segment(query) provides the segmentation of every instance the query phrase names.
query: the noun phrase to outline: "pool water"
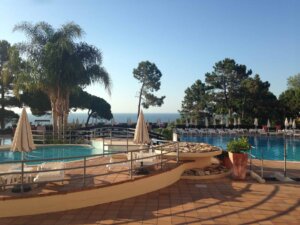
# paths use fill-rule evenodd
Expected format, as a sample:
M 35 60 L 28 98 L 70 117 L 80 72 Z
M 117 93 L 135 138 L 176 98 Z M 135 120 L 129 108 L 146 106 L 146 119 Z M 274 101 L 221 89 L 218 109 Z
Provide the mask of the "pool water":
M 284 160 L 284 137 L 254 136 L 249 136 L 249 141 L 253 147 L 256 147 L 252 150 L 252 154 L 257 158 L 262 159 L 260 158 L 271 160 Z M 230 136 L 182 136 L 180 141 L 195 142 L 202 142 L 210 144 L 216 146 L 220 147 L 226 151 L 226 146 L 229 141 L 238 137 Z M 300 161 L 300 138 L 286 137 L 287 157 L 287 161 Z
M 42 160 L 34 163 L 39 163 L 43 162 L 43 159 L 49 159 L 60 158 L 78 156 L 91 156 L 95 154 L 101 154 L 103 150 L 96 148 L 94 148 L 86 146 L 75 146 L 77 145 L 71 146 L 62 145 L 60 146 L 42 146 L 37 147 L 37 149 L 31 152 L 27 153 L 25 153 L 25 159 L 28 160 Z M 12 152 L 8 150 L 6 151 L 0 151 L 0 162 L 11 161 L 16 161 L 21 160 L 22 154 L 19 152 Z M 67 159 L 63 161 L 71 161 L 80 159 L 81 158 L 73 159 Z

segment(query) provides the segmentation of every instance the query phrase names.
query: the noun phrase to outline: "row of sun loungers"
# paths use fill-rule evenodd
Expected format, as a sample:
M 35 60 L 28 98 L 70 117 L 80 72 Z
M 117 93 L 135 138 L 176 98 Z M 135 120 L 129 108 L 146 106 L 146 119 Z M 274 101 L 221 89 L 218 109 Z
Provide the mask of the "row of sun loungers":
M 35 182 L 33 183 L 47 182 L 63 180 L 64 178 L 64 174 L 65 162 L 46 162 L 36 166 L 32 166 L 24 165 L 24 169 L 23 182 L 26 183 L 30 183 Z M 0 189 L 4 190 L 6 186 L 13 186 L 21 183 L 22 179 L 21 178 L 21 169 L 20 164 L 1 164 L 0 169 L 1 173 L 7 173 L 7 174 L 0 176 Z M 55 170 L 53 171 L 46 171 L 48 170 Z
M 272 131 L 268 132 L 263 129 L 215 129 L 209 128 L 205 129 L 189 128 L 185 129 L 179 128 L 175 128 L 175 132 L 180 135 L 196 136 L 209 135 L 285 135 L 283 134 L 290 136 L 300 137 L 300 130 L 279 130 L 275 132 Z
M 190 135 L 194 136 L 201 135 L 223 135 L 227 134 L 231 135 L 240 134 L 245 134 L 247 130 L 243 129 L 209 129 L 211 128 L 207 129 L 187 128 L 189 129 L 176 128 L 176 132 L 181 135 Z
M 133 160 L 133 168 L 137 168 L 141 166 L 141 162 L 144 164 L 142 165 L 147 167 L 152 166 L 158 164 L 157 157 L 160 154 L 156 154 L 155 152 L 144 152 L 140 151 L 142 152 L 135 152 L 124 154 L 126 153 L 115 154 L 111 155 L 110 162 L 111 163 L 113 163 L 106 166 L 109 171 L 113 170 L 113 168 L 118 167 L 118 168 L 123 167 L 127 169 L 129 169 L 131 165 L 130 166 L 131 155 Z
M 45 162 L 39 165 L 33 166 L 24 165 L 23 183 L 37 183 L 62 181 L 63 182 L 65 175 L 64 171 L 65 167 L 65 162 Z M 116 167 L 119 169 L 125 166 L 128 170 L 131 165 L 131 155 L 133 160 L 133 169 L 138 168 L 143 164 L 144 167 L 150 167 L 162 162 L 158 158 L 162 152 L 141 152 L 124 153 L 116 154 L 112 154 L 110 159 L 110 163 L 106 165 L 109 172 Z M 4 173 L 4 175 L 0 175 L 0 190 L 4 190 L 8 186 L 13 186 L 21 183 L 21 169 L 20 164 L 0 164 L 0 173 Z

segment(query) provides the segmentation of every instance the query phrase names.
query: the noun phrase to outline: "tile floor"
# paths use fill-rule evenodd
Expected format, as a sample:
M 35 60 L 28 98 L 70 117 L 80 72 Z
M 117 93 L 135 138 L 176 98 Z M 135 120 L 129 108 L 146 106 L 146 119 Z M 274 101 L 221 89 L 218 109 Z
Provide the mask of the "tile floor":
M 4 218 L 0 219 L 0 224 L 7 225 L 81 225 L 108 224 L 217 224 L 296 224 L 300 224 L 300 187 L 299 183 L 289 184 L 285 183 L 259 184 L 249 180 L 242 182 L 233 181 L 227 178 L 214 181 L 203 181 L 181 180 L 170 186 L 161 190 L 125 200 L 95 206 L 82 209 L 67 211 L 63 212 L 12 218 Z
M 110 159 L 109 157 L 98 157 L 87 161 L 87 166 L 92 166 L 98 165 L 95 167 L 87 167 L 86 172 L 85 186 L 83 183 L 83 169 L 71 169 L 81 166 L 83 166 L 83 162 L 81 161 L 70 162 L 65 164 L 65 168 L 68 168 L 65 171 L 65 179 L 68 179 L 64 183 L 60 182 L 52 182 L 40 184 L 37 186 L 36 184 L 32 185 L 32 190 L 28 192 L 22 193 L 13 193 L 10 186 L 4 191 L 0 191 L 0 201 L 16 197 L 25 196 L 31 196 L 53 194 L 60 192 L 65 192 L 72 191 L 80 189 L 87 187 L 94 187 L 105 186 L 120 182 L 123 182 L 131 179 L 129 171 L 129 166 L 122 163 L 116 165 L 112 170 L 108 170 L 106 166 Z M 170 160 L 163 164 L 163 169 L 161 170 L 160 160 L 157 165 L 149 168 L 150 174 L 160 173 L 169 169 L 171 169 L 177 166 L 176 161 Z M 133 175 L 132 179 L 142 178 L 145 175 Z M 31 176 L 35 177 L 36 173 Z

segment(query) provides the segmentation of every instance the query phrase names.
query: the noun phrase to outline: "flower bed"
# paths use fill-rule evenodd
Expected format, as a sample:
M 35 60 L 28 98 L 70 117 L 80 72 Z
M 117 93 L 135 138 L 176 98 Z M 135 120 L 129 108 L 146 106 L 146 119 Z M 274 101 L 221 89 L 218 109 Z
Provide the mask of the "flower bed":
M 180 142 L 179 147 L 179 151 L 183 153 L 200 153 L 207 152 L 220 151 L 220 148 L 219 148 L 215 146 L 209 145 L 211 144 L 201 143 L 184 142 Z
M 182 173 L 182 178 L 185 179 L 212 179 L 225 177 L 229 175 L 230 174 L 230 170 L 223 166 L 218 164 L 213 164 L 213 165 L 203 168 L 195 168 L 184 171 L 183 175 Z

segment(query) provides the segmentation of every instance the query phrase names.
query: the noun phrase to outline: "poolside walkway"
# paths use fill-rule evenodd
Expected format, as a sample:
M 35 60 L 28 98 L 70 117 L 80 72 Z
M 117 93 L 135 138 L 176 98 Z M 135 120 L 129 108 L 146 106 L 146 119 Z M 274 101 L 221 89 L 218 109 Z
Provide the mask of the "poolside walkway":
M 227 179 L 221 179 L 214 181 L 203 181 L 181 180 L 170 186 L 161 190 L 140 196 L 116 202 L 99 205 L 82 209 L 66 211 L 64 212 L 12 218 L 4 218 L 0 219 L 0 224 L 11 225 L 36 225 L 63 225 L 67 224 L 71 225 L 114 224 L 300 224 L 300 185 L 295 183 L 293 184 L 284 184 L 280 183 L 272 184 L 257 184 L 250 180 L 243 182 L 238 182 Z
M 263 175 L 265 178 L 270 177 L 274 177 L 274 173 L 278 173 L 278 172 L 283 174 L 284 169 L 284 161 L 264 160 L 263 163 Z M 287 161 L 287 169 L 286 173 L 288 177 L 298 179 L 300 182 L 300 162 Z M 256 160 L 252 160 L 253 165 L 252 169 L 258 174 L 261 175 L 262 170 L 261 169 L 261 162 L 262 161 L 254 159 Z

